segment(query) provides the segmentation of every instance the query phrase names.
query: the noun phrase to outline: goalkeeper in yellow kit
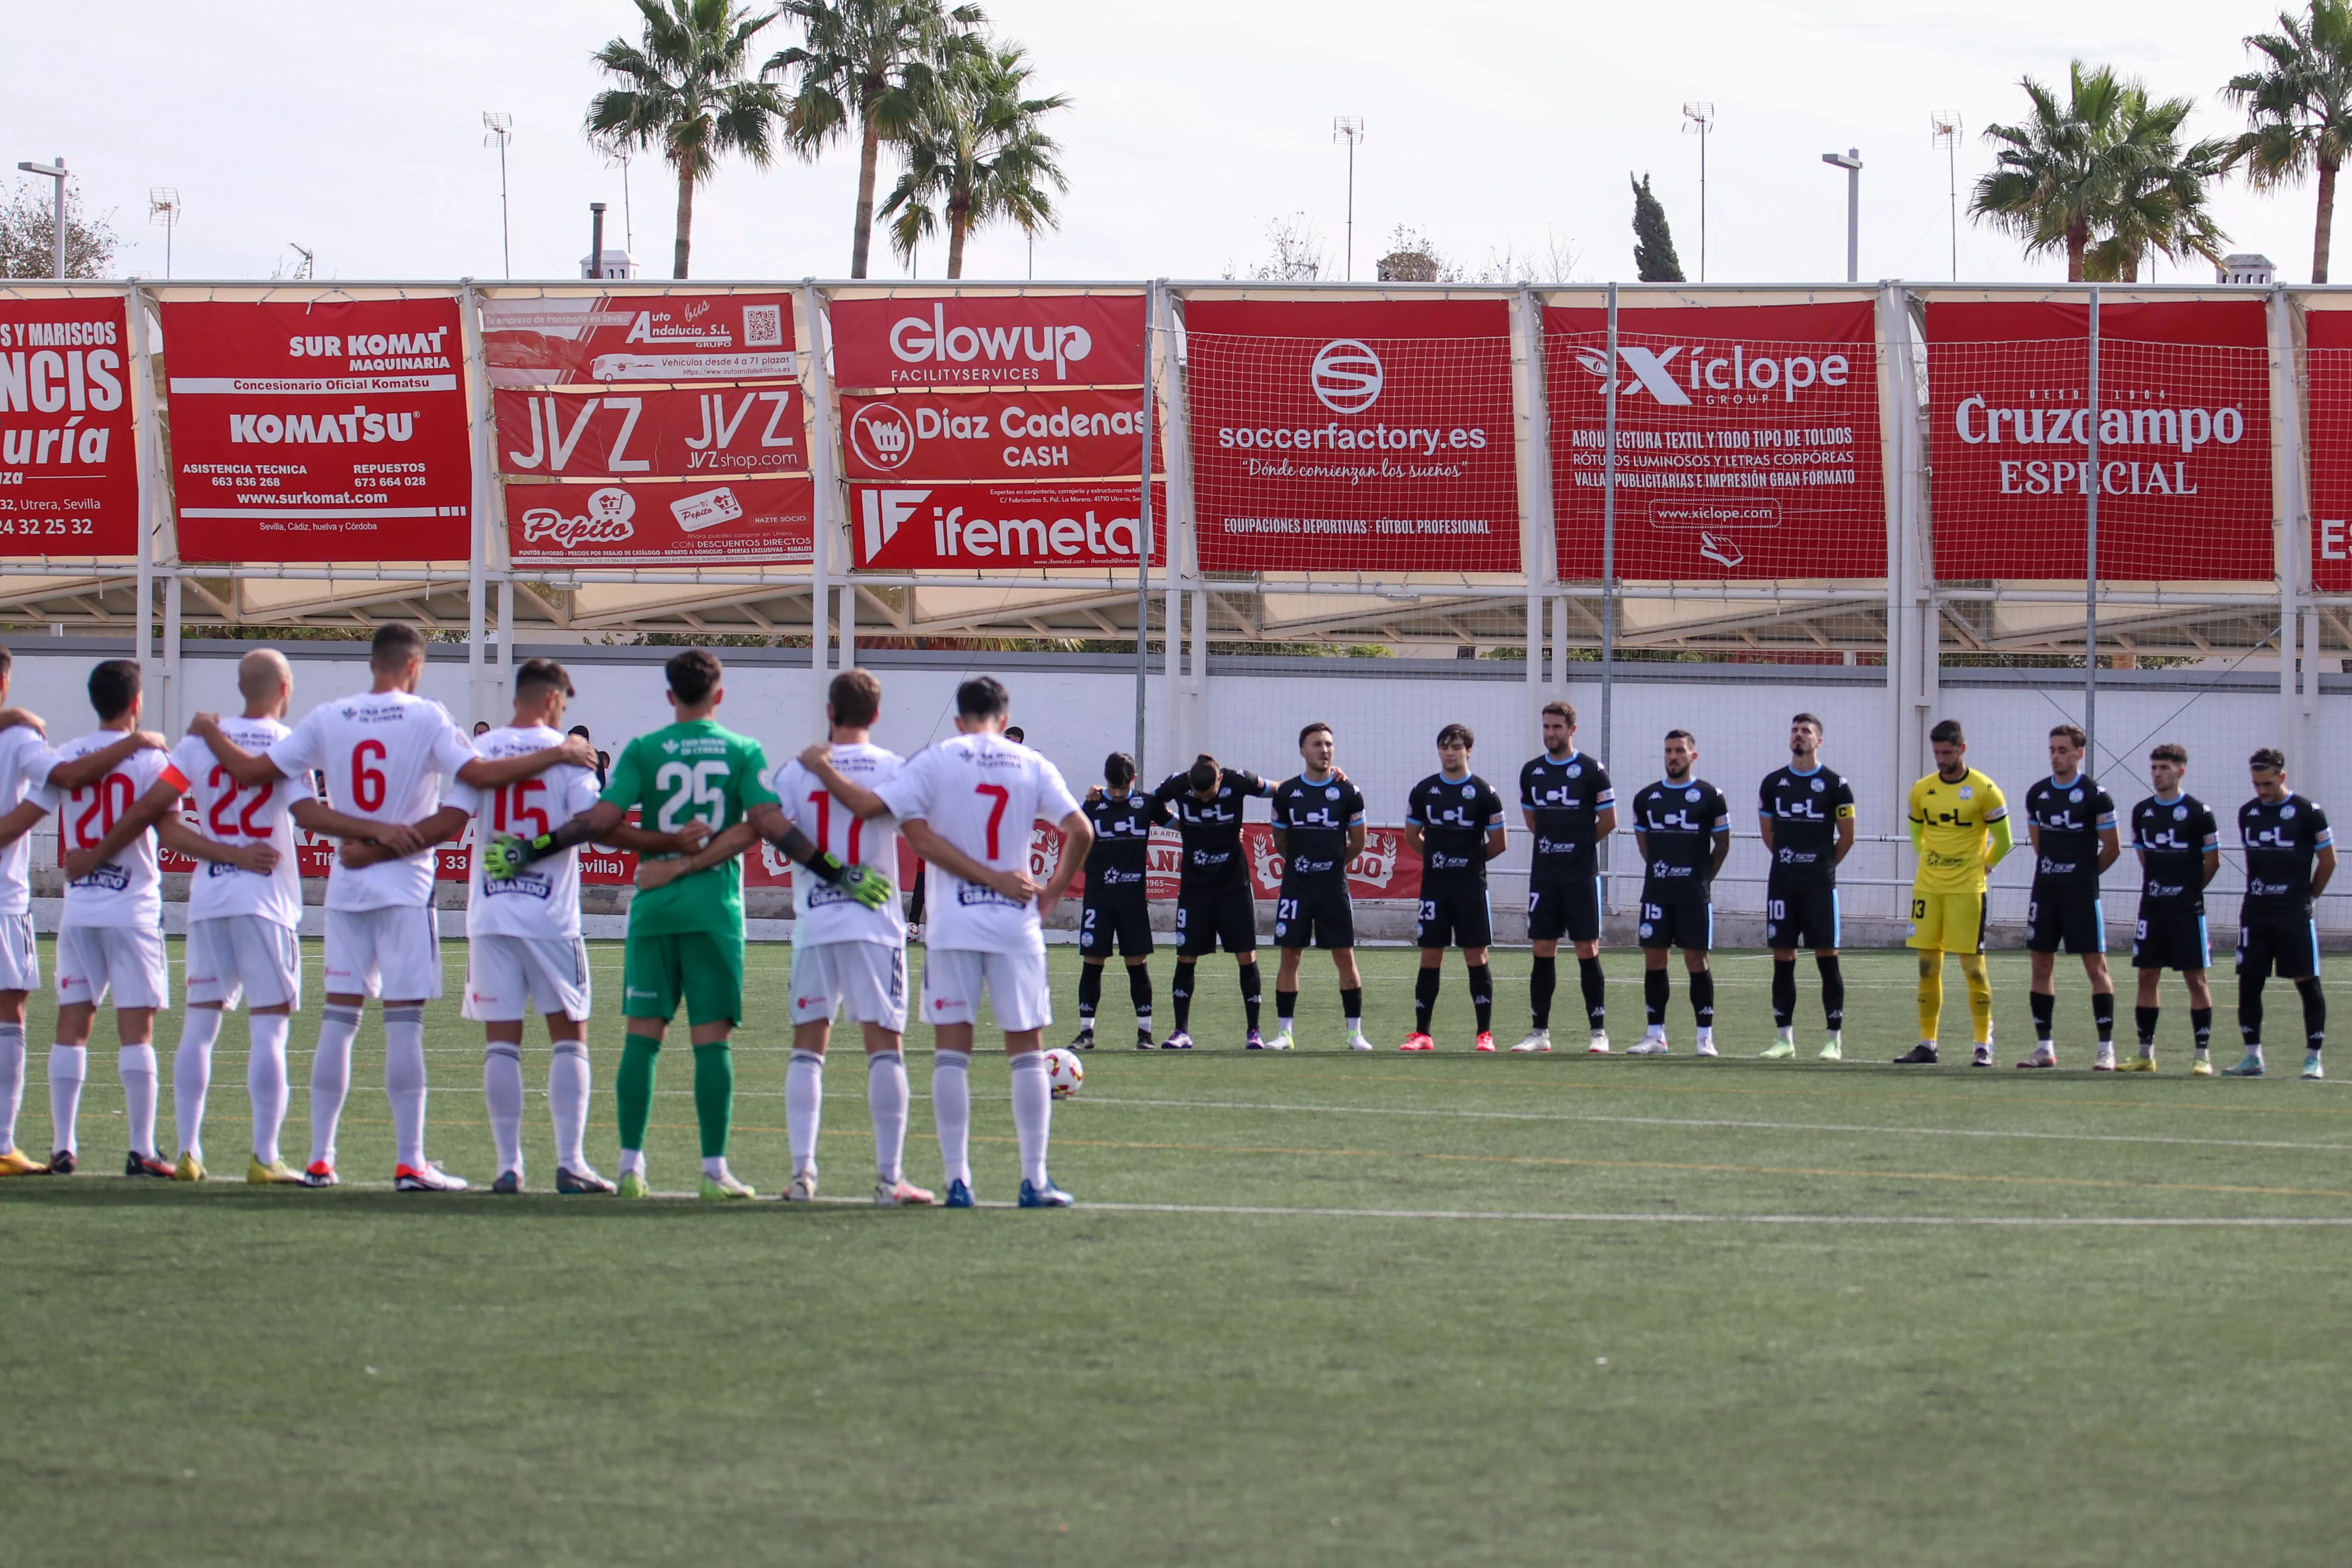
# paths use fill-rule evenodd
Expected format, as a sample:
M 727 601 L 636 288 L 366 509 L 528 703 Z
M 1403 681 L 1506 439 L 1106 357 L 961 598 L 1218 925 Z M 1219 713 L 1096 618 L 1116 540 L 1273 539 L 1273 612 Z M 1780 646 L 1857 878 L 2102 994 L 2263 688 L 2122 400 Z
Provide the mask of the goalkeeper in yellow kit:
M 1944 954 L 1957 954 L 1967 983 L 1974 1040 L 1973 1067 L 1993 1066 L 1991 994 L 1983 950 L 1988 874 L 2012 848 L 2012 831 L 2004 795 L 1990 777 L 1966 764 L 1963 727 L 1948 718 L 1934 726 L 1929 735 L 1938 771 L 1915 783 L 1909 793 L 1908 828 L 1917 858 L 1908 945 L 1919 951 L 1919 1045 L 1895 1060 L 1899 1064 L 1933 1064 L 1938 1060 L 1937 1038 L 1943 994 Z

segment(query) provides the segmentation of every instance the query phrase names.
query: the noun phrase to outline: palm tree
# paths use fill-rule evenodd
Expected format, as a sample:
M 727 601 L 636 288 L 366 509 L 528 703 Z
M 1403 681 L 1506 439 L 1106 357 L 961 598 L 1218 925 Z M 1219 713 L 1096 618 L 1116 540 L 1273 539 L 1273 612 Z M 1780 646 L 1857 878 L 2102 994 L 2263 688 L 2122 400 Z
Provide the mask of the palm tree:
M 972 230 L 1005 220 L 1031 234 L 1058 223 L 1046 185 L 1066 192 L 1068 184 L 1056 161 L 1059 145 L 1037 126 L 1043 115 L 1069 106 L 1068 96 L 1024 97 L 1033 69 L 1022 45 L 1008 43 L 983 49 L 950 70 L 900 141 L 907 167 L 880 212 L 898 215 L 891 226 L 892 247 L 903 258 L 943 224 L 948 233 L 947 278 L 961 279 L 966 240 Z
M 593 143 L 659 151 L 675 169 L 678 184 L 673 278 L 688 277 L 695 185 L 712 177 L 719 155 L 738 152 L 758 168 L 772 159 L 774 121 L 786 109 L 774 88 L 747 74 L 751 47 L 757 35 L 774 18 L 772 13 L 754 15 L 730 0 L 635 0 L 644 20 L 643 42 L 635 46 L 616 37 L 592 57 L 605 72 L 625 85 L 597 93 L 589 106 L 584 127 Z
M 2186 111 L 2186 100 L 2150 106 L 2143 94 L 2127 99 L 2112 162 L 2116 184 L 2099 214 L 2098 226 L 2106 234 L 2085 253 L 2083 274 L 2086 280 L 2137 282 L 2143 261 L 2156 255 L 2181 261 L 2195 254 L 2219 263 L 2225 237 L 2206 205 L 2210 184 L 2227 171 L 2231 142 L 2217 138 L 2179 148 L 2173 104 Z
M 903 137 L 940 89 L 940 74 L 986 46 L 970 30 L 985 21 L 981 6 L 971 3 L 949 8 L 945 0 L 782 0 L 779 13 L 800 24 L 804 41 L 771 58 L 762 75 L 788 74 L 794 79 L 786 128 L 793 144 L 807 155 L 856 128 L 860 156 L 851 269 L 853 279 L 867 276 L 880 142 Z
M 2232 78 L 2222 90 L 2247 111 L 2250 126 L 2231 145 L 2232 162 L 2242 163 L 2255 189 L 2265 189 L 2299 181 L 2307 171 L 2318 174 L 2312 282 L 2328 281 L 2335 191 L 2338 172 L 2352 143 L 2352 8 L 2343 0 L 2311 0 L 2308 20 L 2280 13 L 2280 33 L 2248 36 L 2244 45 L 2266 58 L 2265 68 Z

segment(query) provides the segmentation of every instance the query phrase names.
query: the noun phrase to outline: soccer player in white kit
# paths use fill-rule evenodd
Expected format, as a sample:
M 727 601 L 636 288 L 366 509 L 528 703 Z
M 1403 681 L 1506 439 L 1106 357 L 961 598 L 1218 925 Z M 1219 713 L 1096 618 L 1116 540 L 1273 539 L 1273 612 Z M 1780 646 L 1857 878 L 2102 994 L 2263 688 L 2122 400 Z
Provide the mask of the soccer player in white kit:
M 933 1107 L 949 1183 L 947 1207 L 971 1207 L 969 1065 L 983 986 L 1003 1026 L 1011 1072 L 1011 1098 L 1023 1172 L 1018 1203 L 1024 1207 L 1064 1207 L 1075 1201 L 1047 1173 L 1052 1096 L 1041 1043 L 1052 1009 L 1040 920 L 1063 896 L 1091 848 L 1092 829 L 1056 767 L 1040 754 L 1003 738 L 1010 698 L 1000 681 L 979 676 L 958 688 L 957 736 L 920 751 L 875 793 L 929 868 L 927 945 L 921 1008 L 935 1029 Z M 1042 889 L 1028 876 L 1032 824 L 1040 819 L 1055 824 L 1066 837 L 1055 873 Z
M 564 762 L 592 766 L 593 750 L 576 739 L 547 751 L 494 762 L 478 757 L 467 736 L 439 704 L 415 695 L 425 664 L 425 639 L 413 626 L 394 621 L 379 628 L 371 645 L 371 691 L 317 706 L 265 753 L 252 753 L 224 734 L 211 715 L 199 714 L 192 730 L 207 740 L 225 769 L 251 787 L 322 772 L 331 810 L 367 825 L 372 841 L 397 857 L 374 865 L 335 864 L 328 882 L 325 956 L 326 1003 L 310 1085 L 312 1144 L 305 1185 L 337 1185 L 334 1137 L 349 1086 L 351 1052 L 366 997 L 383 996 L 387 1044 L 385 1079 L 394 1124 L 396 1191 L 457 1191 L 467 1185 L 425 1158 L 426 1087 L 422 1006 L 444 991 L 433 892 L 436 857 L 415 825 L 436 811 L 444 776 L 482 791 L 507 786 Z
M 47 816 L 49 806 L 39 792 L 46 784 L 68 792 L 100 778 L 139 749 L 163 750 L 163 737 L 137 730 L 118 737 L 109 745 L 67 763 L 46 744 L 39 719 L 19 710 L 0 710 L 0 1177 L 50 1173 L 50 1164 L 25 1154 L 16 1144 L 16 1129 L 26 1072 L 25 1007 L 28 994 L 42 984 L 30 907 L 28 832 Z M 78 1098 L 87 1048 L 58 1047 L 52 1050 L 71 1052 L 71 1079 Z M 5 700 L 13 656 L 0 645 L 0 700 Z M 58 1087 L 52 1060 L 52 1089 Z

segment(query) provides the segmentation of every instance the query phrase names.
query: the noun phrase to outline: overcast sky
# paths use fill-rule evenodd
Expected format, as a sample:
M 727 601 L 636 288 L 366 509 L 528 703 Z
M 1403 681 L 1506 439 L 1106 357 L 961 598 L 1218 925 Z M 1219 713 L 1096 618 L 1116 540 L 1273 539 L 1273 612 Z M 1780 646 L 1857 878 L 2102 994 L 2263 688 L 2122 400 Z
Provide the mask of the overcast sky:
M 1528 0 L 985 0 L 998 30 L 1030 46 L 1041 87 L 1075 98 L 1056 126 L 1072 184 L 1060 229 L 1036 244 L 1038 278 L 1214 277 L 1263 258 L 1268 222 L 1301 214 L 1321 237 L 1337 277 L 1347 212 L 1345 151 L 1330 142 L 1333 115 L 1364 118 L 1356 183 L 1356 276 L 1402 224 L 1474 268 L 1496 250 L 1573 247 L 1580 279 L 1632 279 L 1628 173 L 1653 174 L 1689 274 L 1699 270 L 1698 139 L 1681 132 L 1685 100 L 1712 100 L 1718 117 L 1708 150 L 1706 276 L 1725 281 L 1822 280 L 1843 274 L 1845 179 L 1819 155 L 1853 145 L 1864 157 L 1861 274 L 1941 279 L 1952 272 L 1946 153 L 1930 145 L 1930 110 L 1961 115 L 1960 190 L 1990 163 L 1981 127 L 2021 117 L 2021 74 L 2062 82 L 2071 57 L 2110 62 L 2199 103 L 2198 134 L 2236 131 L 2219 85 L 2245 64 L 2242 36 L 2273 26 L 2274 6 L 2154 0 L 2128 6 L 2074 0 L 1977 0 L 1967 7 L 1846 0 L 1699 0 L 1615 6 Z M 317 252 L 320 275 L 347 279 L 501 274 L 498 156 L 483 144 L 482 110 L 510 112 L 513 276 L 578 277 L 590 200 L 608 199 L 618 244 L 624 182 L 584 145 L 579 123 L 599 79 L 590 51 L 637 18 L 622 0 L 413 0 L 399 8 L 253 0 L 116 0 L 98 26 L 88 10 L 16 1 L 0 14 L 11 68 L 0 111 L 4 164 L 64 154 L 92 211 L 113 213 L 125 271 L 161 276 L 164 238 L 146 216 L 150 187 L 176 186 L 187 208 L 173 259 L 179 278 L 268 277 L 299 242 Z M 844 144 L 812 164 L 786 158 L 762 172 L 732 161 L 698 193 L 693 273 L 709 279 L 846 275 L 856 150 Z M 2233 247 L 2268 253 L 2286 281 L 2308 279 L 2314 196 L 2308 185 L 2259 197 L 2232 182 L 2217 203 Z M 676 185 L 658 163 L 640 160 L 630 177 L 635 248 L 646 275 L 668 274 Z M 2011 240 L 1961 221 L 1958 270 L 1967 279 L 2063 279 L 2063 258 L 2024 261 Z M 1029 264 L 1017 231 L 976 237 L 966 276 L 1020 278 Z M 918 258 L 923 276 L 943 274 L 943 245 Z M 905 274 L 877 240 L 876 276 Z M 2162 281 L 2210 277 L 2201 267 L 2160 271 Z

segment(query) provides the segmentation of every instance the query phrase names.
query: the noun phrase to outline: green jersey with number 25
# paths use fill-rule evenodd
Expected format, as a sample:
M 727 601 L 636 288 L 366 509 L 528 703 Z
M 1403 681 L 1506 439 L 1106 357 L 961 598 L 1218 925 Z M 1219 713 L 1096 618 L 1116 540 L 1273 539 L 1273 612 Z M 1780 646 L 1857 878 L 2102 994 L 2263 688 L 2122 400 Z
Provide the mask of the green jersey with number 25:
M 705 720 L 671 725 L 630 741 L 615 762 L 603 801 L 640 811 L 640 825 L 651 831 L 674 832 L 693 819 L 709 824 L 714 836 L 744 818 L 751 807 L 778 799 L 760 780 L 769 764 L 758 742 Z M 742 931 L 741 858 L 736 857 L 655 889 L 637 889 L 630 905 L 629 931 L 648 934 L 712 931 L 740 940 Z

